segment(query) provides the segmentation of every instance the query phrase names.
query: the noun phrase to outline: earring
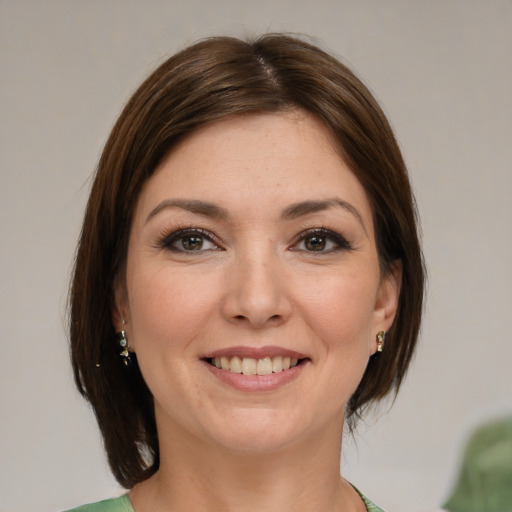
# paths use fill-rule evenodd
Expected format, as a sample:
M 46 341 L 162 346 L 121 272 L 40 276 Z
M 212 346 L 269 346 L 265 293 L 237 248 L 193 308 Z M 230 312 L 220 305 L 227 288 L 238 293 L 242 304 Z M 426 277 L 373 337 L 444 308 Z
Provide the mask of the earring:
M 126 332 L 123 330 L 117 334 L 118 337 L 118 341 L 121 348 L 120 356 L 122 357 L 123 362 L 125 366 L 129 366 L 130 362 L 131 364 L 131 359 L 129 351 L 128 352 L 129 347 Z
M 384 331 L 379 331 L 377 334 L 377 352 L 382 352 L 383 350 L 384 345 L 385 333 Z

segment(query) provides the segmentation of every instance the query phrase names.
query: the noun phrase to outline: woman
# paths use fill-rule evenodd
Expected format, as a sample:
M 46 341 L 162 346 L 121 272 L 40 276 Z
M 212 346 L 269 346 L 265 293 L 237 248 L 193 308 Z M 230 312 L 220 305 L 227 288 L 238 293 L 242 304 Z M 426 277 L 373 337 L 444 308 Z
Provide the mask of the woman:
M 420 326 L 424 277 L 413 200 L 405 166 L 387 120 L 368 90 L 345 66 L 316 47 L 286 35 L 268 35 L 249 43 L 228 37 L 205 40 L 171 57 L 141 85 L 121 114 L 103 151 L 89 200 L 78 250 L 70 299 L 72 357 L 77 386 L 95 410 L 112 471 L 129 494 L 121 498 L 77 509 L 91 511 L 336 510 L 351 511 L 380 510 L 338 474 L 344 422 L 350 428 L 369 405 L 399 389 L 411 359 Z

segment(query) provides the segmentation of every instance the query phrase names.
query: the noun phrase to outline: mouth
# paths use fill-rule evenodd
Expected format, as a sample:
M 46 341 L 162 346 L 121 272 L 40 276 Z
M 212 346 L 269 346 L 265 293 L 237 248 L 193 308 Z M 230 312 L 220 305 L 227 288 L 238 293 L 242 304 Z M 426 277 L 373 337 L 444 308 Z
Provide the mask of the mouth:
M 266 346 L 260 347 L 238 346 L 218 350 L 204 355 L 200 358 L 213 376 L 225 384 L 239 391 L 246 392 L 267 392 L 279 389 L 298 379 L 312 360 L 305 354 L 277 346 Z
M 262 376 L 277 373 L 282 373 L 306 362 L 308 358 L 297 358 L 285 356 L 276 356 L 272 357 L 268 356 L 260 358 L 233 356 L 220 356 L 207 358 L 204 360 L 211 365 L 221 370 L 237 374 Z

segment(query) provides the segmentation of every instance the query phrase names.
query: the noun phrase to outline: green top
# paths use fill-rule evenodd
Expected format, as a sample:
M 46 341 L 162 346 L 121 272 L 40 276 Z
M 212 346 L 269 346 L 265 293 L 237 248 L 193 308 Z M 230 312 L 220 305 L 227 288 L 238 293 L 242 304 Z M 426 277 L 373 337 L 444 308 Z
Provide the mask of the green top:
M 468 441 L 458 482 L 451 496 L 443 508 L 451 512 L 478 512 L 484 510 L 488 512 L 512 512 L 512 417 L 508 417 L 485 424 L 477 429 Z
M 361 497 L 365 504 L 368 512 L 384 512 L 383 509 L 382 509 L 373 503 L 361 493 L 358 489 L 354 487 L 354 488 L 358 493 Z
M 134 511 L 129 498 L 127 494 L 120 497 L 112 499 L 105 500 L 98 502 L 80 506 L 66 512 L 134 512 Z
M 106 500 L 95 503 L 80 506 L 66 512 L 134 512 L 128 495 L 124 495 L 118 498 Z M 356 489 L 356 490 L 360 495 L 366 505 L 368 512 L 385 512 L 369 500 Z

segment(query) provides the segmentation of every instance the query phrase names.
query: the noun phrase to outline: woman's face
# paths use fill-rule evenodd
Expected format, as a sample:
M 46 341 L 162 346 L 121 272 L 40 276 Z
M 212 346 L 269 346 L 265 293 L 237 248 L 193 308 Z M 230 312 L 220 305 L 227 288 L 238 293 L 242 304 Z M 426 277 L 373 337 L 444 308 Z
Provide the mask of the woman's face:
M 370 355 L 376 351 L 376 332 L 388 329 L 393 321 L 399 290 L 393 275 L 381 277 L 370 206 L 365 191 L 335 150 L 329 135 L 315 119 L 300 111 L 276 115 L 252 115 L 228 119 L 196 131 L 169 154 L 146 183 L 136 205 L 130 237 L 124 285 L 117 290 L 114 321 L 118 330 L 124 329 L 154 398 L 159 436 L 186 436 L 234 450 L 269 452 L 296 445 L 341 429 L 345 406 L 361 379 Z

